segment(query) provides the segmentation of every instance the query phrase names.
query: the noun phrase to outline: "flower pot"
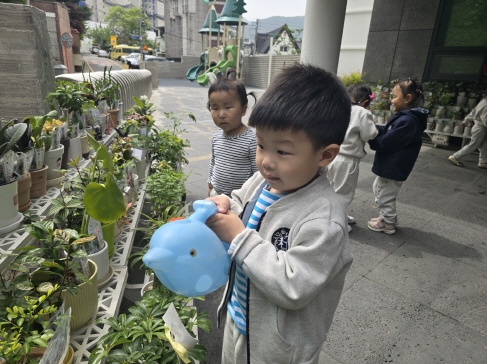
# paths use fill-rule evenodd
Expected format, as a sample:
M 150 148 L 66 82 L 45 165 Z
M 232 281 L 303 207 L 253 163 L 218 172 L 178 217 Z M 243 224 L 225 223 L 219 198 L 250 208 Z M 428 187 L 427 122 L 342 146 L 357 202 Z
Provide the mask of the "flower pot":
M 435 131 L 438 132 L 443 132 L 443 124 L 438 121 L 436 124 Z
M 19 211 L 22 212 L 29 208 L 30 204 L 31 204 L 30 197 L 30 190 L 32 186 L 32 182 L 30 173 L 27 173 L 20 178 L 18 182 L 18 201 Z
M 104 246 L 101 250 L 95 253 L 89 255 L 88 258 L 94 262 L 95 262 L 98 268 L 97 273 L 97 278 L 98 282 L 105 282 L 109 278 L 110 272 L 110 264 L 108 252 L 108 245 L 105 240 Z
M 98 101 L 98 109 L 100 114 L 106 114 L 108 110 L 108 106 L 106 100 L 102 100 Z
M 381 115 L 380 116 L 379 114 L 377 123 L 380 125 L 384 125 L 385 123 L 385 117 Z
M 82 156 L 84 159 L 88 159 L 89 155 L 90 149 L 87 136 L 85 135 L 79 137 L 81 145 L 82 155 Z
M 75 296 L 73 295 L 66 290 L 61 291 L 61 297 L 64 301 L 65 311 L 71 306 L 71 322 L 70 327 L 72 332 L 86 325 L 96 314 L 98 306 L 98 290 L 97 269 L 97 265 L 92 260 L 88 260 L 90 268 L 91 275 L 88 282 L 85 282 L 79 285 Z
M 448 133 L 448 134 L 452 133 L 453 129 L 453 128 L 450 124 L 446 124 L 443 129 L 443 133 Z
M 0 201 L 2 202 L 2 206 L 0 209 L 0 228 L 6 227 L 11 225 L 17 220 L 18 216 L 18 176 L 15 180 L 9 183 L 0 186 Z M 1 233 L 6 233 L 13 230 L 15 227 L 10 230 Z
M 470 108 L 474 108 L 476 106 L 477 102 L 477 98 L 469 98 L 468 101 L 468 107 Z
M 119 109 L 112 109 L 108 111 L 109 115 L 110 123 L 108 126 L 111 128 L 118 126 L 118 119 Z
M 465 127 L 463 132 L 463 136 L 465 136 L 470 137 L 471 135 L 471 126 L 469 125 Z
M 48 166 L 44 166 L 42 169 L 30 172 L 32 181 L 32 186 L 30 190 L 30 197 L 33 198 L 38 198 L 44 195 L 45 195 L 47 186 L 47 176 Z
M 462 135 L 461 125 L 456 125 L 458 126 L 455 126 L 453 133 L 455 135 Z
M 30 353 L 27 356 L 28 359 L 32 359 L 44 357 L 43 356 L 46 350 L 46 348 L 42 347 L 35 347 L 30 349 Z M 63 360 L 63 364 L 71 364 L 73 361 L 74 356 L 74 352 L 73 348 L 69 345 L 68 347 L 68 351 L 65 356 Z M 0 360 L 0 364 L 2 363 Z
M 64 152 L 62 156 L 61 167 L 61 169 L 67 169 L 68 167 L 67 163 L 68 163 L 69 160 L 68 155 L 70 147 L 70 139 L 63 139 L 60 142 L 62 146 L 63 144 L 64 150 Z
M 137 160 L 136 165 L 137 175 L 138 175 L 140 179 L 145 179 L 146 175 L 147 160 L 146 159 L 139 160 Z
M 125 218 L 120 219 L 114 224 L 114 242 L 118 243 L 120 240 L 122 236 L 124 225 L 125 227 Z
M 115 222 L 106 225 L 102 225 L 103 238 L 106 242 L 108 246 L 108 253 L 111 258 L 114 253 L 114 242 L 115 226 Z
M 80 137 L 75 137 L 77 138 L 71 138 L 70 141 L 70 146 L 68 152 L 68 162 L 82 155 L 82 151 Z
M 56 179 L 61 177 L 61 173 L 56 171 L 61 169 L 62 159 L 64 152 L 64 145 L 60 144 L 56 149 L 50 150 L 45 153 L 45 165 L 48 166 L 47 179 L 48 180 Z
M 141 297 L 143 296 L 145 292 L 153 289 L 154 281 L 152 280 L 144 284 L 141 290 Z

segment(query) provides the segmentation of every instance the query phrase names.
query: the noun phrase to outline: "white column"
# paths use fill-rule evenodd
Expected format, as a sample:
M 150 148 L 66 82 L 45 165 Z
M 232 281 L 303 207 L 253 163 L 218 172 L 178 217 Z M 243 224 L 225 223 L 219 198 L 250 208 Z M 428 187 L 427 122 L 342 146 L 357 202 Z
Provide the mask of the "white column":
M 306 6 L 302 45 L 301 58 L 301 63 L 308 63 L 318 66 L 336 74 L 337 72 L 341 43 L 346 10 L 347 0 L 307 0 Z

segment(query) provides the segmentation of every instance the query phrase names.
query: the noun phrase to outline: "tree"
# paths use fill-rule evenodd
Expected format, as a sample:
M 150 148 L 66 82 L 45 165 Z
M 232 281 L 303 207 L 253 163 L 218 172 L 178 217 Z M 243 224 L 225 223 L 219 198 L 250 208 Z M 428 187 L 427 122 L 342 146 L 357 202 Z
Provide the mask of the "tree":
M 102 48 L 107 50 L 110 46 L 110 36 L 112 35 L 109 28 L 107 27 L 96 27 L 88 29 L 88 30 L 86 34 L 92 40 L 92 44 L 97 45 Z
M 80 39 L 82 39 L 86 31 L 85 26 L 85 21 L 89 20 L 92 13 L 91 9 L 86 6 L 77 6 L 78 0 L 57 0 L 57 2 L 62 3 L 68 8 L 69 14 L 70 23 L 70 27 L 76 29 L 80 34 Z
M 134 45 L 136 46 L 140 44 L 138 40 L 131 40 L 131 34 L 140 34 L 140 25 L 142 17 L 142 12 L 140 8 L 128 8 L 128 9 L 118 6 L 114 7 L 110 8 L 108 13 L 105 17 L 105 22 L 108 24 L 111 34 L 117 36 L 117 43 L 120 44 Z M 143 14 L 145 23 L 149 21 L 148 15 Z M 147 39 L 147 34 L 144 29 L 143 36 L 145 42 Z

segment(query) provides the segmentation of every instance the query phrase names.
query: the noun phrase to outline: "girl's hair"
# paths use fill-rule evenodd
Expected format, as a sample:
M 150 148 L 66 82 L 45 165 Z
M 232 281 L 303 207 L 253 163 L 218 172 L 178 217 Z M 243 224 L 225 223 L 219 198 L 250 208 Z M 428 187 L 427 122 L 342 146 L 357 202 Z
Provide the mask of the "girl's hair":
M 422 84 L 420 83 L 418 79 L 414 78 L 407 78 L 396 83 L 395 86 L 397 86 L 401 89 L 404 99 L 410 93 L 412 97 L 412 101 L 411 103 L 413 107 L 418 107 L 422 106 L 424 100 L 424 96 Z
M 241 81 L 237 80 L 231 80 L 225 77 L 221 77 L 214 83 L 210 87 L 208 93 L 208 99 L 209 100 L 212 93 L 224 91 L 225 92 L 230 92 L 232 89 L 236 92 L 239 98 L 241 106 L 243 107 L 248 105 L 248 96 L 252 96 L 256 102 L 257 100 L 255 93 L 251 92 L 247 93 L 245 87 Z M 207 105 L 208 110 L 210 110 L 210 102 L 208 101 Z
M 374 96 L 370 87 L 364 84 L 354 84 L 356 85 L 351 85 L 347 90 L 352 101 L 352 104 L 359 105 L 364 101 L 365 101 L 364 107 L 367 108 Z

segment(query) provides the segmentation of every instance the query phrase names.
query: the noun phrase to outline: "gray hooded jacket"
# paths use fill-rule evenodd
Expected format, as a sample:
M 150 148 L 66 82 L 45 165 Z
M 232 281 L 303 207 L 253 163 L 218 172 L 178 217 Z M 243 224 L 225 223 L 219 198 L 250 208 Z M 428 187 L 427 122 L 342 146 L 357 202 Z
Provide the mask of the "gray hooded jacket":
M 317 363 L 321 347 L 325 340 L 341 295 L 345 278 L 353 260 L 349 247 L 345 209 L 326 178 L 326 170 L 322 170 L 321 175 L 311 183 L 295 192 L 282 197 L 269 207 L 261 219 L 259 231 L 247 229 L 235 237 L 230 246 L 233 262 L 230 277 L 218 313 L 218 327 L 222 314 L 231 295 L 234 280 L 235 262 L 240 263 L 249 279 L 248 286 L 247 321 L 249 362 L 253 364 L 262 363 Z M 264 179 L 258 171 L 241 189 L 233 192 L 231 210 L 238 214 L 243 213 L 242 221 L 246 222 L 265 183 Z M 275 246 L 278 241 L 286 246 L 286 250 L 277 250 Z

